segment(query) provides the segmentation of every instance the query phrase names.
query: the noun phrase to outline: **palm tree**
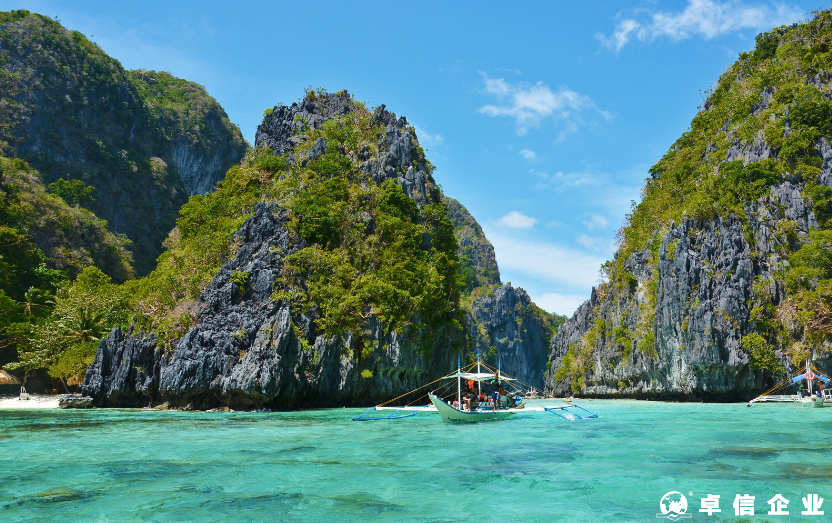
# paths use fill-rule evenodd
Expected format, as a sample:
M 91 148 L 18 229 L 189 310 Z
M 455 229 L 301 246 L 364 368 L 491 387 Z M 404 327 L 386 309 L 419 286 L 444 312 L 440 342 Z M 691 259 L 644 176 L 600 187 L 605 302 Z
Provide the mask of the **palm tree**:
M 24 294 L 24 300 L 17 303 L 22 307 L 24 316 L 30 318 L 30 321 L 34 321 L 34 317 L 39 309 L 47 308 L 51 305 L 54 305 L 53 297 L 45 290 L 33 287 L 30 287 Z
M 77 311 L 72 325 L 63 324 L 67 331 L 68 336 L 75 342 L 81 342 L 98 341 L 106 329 L 105 319 L 103 314 L 94 310 L 90 307 L 82 307 Z

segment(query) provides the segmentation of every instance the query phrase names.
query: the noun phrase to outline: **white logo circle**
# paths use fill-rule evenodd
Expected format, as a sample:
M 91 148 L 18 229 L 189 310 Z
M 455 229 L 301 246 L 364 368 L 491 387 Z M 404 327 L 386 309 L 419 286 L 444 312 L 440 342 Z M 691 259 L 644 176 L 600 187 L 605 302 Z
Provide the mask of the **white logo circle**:
M 670 491 L 663 496 L 660 501 L 660 509 L 663 515 L 667 516 L 671 519 L 675 519 L 685 514 L 687 510 L 688 506 L 686 497 L 681 492 L 675 491 Z

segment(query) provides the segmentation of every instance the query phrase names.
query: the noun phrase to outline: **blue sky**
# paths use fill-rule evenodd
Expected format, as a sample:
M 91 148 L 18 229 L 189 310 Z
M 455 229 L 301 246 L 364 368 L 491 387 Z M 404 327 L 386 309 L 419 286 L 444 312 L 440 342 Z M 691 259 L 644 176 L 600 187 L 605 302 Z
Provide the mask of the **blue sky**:
M 67 27 L 83 32 L 127 68 L 159 69 L 202 84 L 220 102 L 251 143 L 265 108 L 298 100 L 307 86 L 347 90 L 372 107 L 382 103 L 414 124 L 431 161 L 437 166 L 435 177 L 448 195 L 461 201 L 481 224 L 494 245 L 503 280 L 525 289 L 545 310 L 570 315 L 599 280 L 598 269 L 615 252 L 615 234 L 640 191 L 648 170 L 688 126 L 707 91 L 740 52 L 753 48 L 755 34 L 775 26 L 802 21 L 812 10 L 829 6 L 813 2 L 747 2 L 722 0 L 551 2 L 328 2 L 222 2 L 0 1 L 0 10 L 23 8 L 57 18 Z

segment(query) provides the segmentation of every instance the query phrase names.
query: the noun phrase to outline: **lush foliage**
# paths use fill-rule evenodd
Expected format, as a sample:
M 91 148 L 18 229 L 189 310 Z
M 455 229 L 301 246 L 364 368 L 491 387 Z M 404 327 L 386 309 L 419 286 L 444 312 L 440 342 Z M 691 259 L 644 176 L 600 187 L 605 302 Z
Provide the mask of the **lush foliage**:
M 228 166 L 237 162 L 246 148 L 239 130 L 229 122 L 221 107 L 198 85 L 174 78 L 168 74 L 143 71 L 129 72 L 81 33 L 65 29 L 57 21 L 24 11 L 0 13 L 4 24 L 0 30 L 0 153 L 24 159 L 40 171 L 53 192 L 65 198 L 71 204 L 89 208 L 131 239 L 138 274 L 147 274 L 153 267 L 166 234 L 173 227 L 179 207 L 186 201 L 187 193 L 176 167 L 176 158 L 188 147 L 191 156 Z M 94 201 L 81 184 L 95 187 Z
M 177 225 L 165 242 L 166 249 L 152 274 L 131 284 L 145 328 L 156 327 L 163 340 L 174 340 L 192 325 L 195 301 L 223 264 L 236 251 L 232 238 L 258 201 L 276 201 L 290 210 L 290 230 L 309 245 L 287 257 L 273 299 L 291 301 L 295 313 L 310 313 L 322 333 L 328 336 L 350 332 L 360 336 L 370 313 L 382 319 L 388 328 L 426 328 L 436 332 L 447 324 L 455 326 L 460 282 L 457 273 L 453 229 L 436 192 L 429 203 L 420 207 L 392 181 L 379 185 L 358 169 L 357 153 L 365 146 L 377 154 L 378 137 L 384 131 L 361 104 L 356 101 L 352 113 L 324 123 L 323 129 L 304 129 L 307 140 L 297 145 L 294 154 L 302 159 L 317 139 L 323 137 L 328 143 L 325 153 L 309 161 L 291 163 L 265 149 L 251 152 L 241 166 L 233 166 L 213 194 L 193 197 L 182 207 Z M 231 279 L 239 284 L 249 276 L 238 272 Z
M 131 259 L 124 239 L 109 232 L 104 222 L 85 209 L 71 206 L 59 196 L 47 193 L 37 173 L 21 160 L 0 157 L 0 284 L 0 350 L 0 365 L 7 363 L 9 369 L 48 369 L 55 377 L 68 378 L 81 376 L 101 334 L 123 319 L 111 312 L 113 295 L 118 288 L 100 268 L 122 281 L 132 277 Z M 126 299 L 119 298 L 119 306 L 125 306 Z M 67 281 L 77 275 L 75 284 Z M 61 359 L 64 353 L 71 354 Z
M 55 296 L 49 296 L 46 292 L 35 289 L 29 290 L 19 304 L 26 321 L 12 324 L 8 332 L 12 335 L 17 348 L 18 360 L 6 365 L 7 370 L 47 368 L 51 376 L 56 378 L 81 380 L 94 356 L 100 338 L 116 325 L 126 325 L 131 314 L 132 306 L 130 294 L 125 288 L 113 284 L 108 276 L 92 265 L 79 274 L 76 280 L 59 289 Z
M 806 246 L 796 223 L 782 217 L 773 224 L 774 237 L 782 243 L 778 253 L 790 263 L 777 277 L 785 280 L 789 298 L 782 303 L 772 290 L 777 285 L 770 281 L 756 282 L 749 304 L 750 322 L 741 342 L 753 368 L 775 373 L 783 369 L 775 350 L 782 349 L 795 361 L 807 356 L 810 349 L 823 350 L 832 335 L 832 274 L 827 274 L 826 258 L 831 244 L 826 230 L 832 227 L 832 189 L 819 181 L 822 163 L 821 147 L 832 139 L 832 103 L 828 94 L 832 59 L 832 12 L 822 10 L 806 23 L 776 29 L 758 36 L 754 51 L 742 54 L 721 76 L 714 88 L 706 92 L 707 98 L 691 125 L 649 172 L 640 202 L 634 204 L 618 236 L 620 250 L 602 269 L 609 280 L 598 292 L 603 295 L 615 296 L 640 291 L 646 294 L 640 306 L 638 328 L 632 333 L 637 349 L 646 354 L 655 354 L 653 325 L 656 303 L 656 276 L 639 287 L 624 265 L 633 253 L 645 251 L 654 271 L 659 259 L 659 248 L 672 223 L 684 217 L 705 220 L 734 215 L 746 225 L 746 240 L 756 248 L 748 223 L 755 201 L 779 211 L 765 200 L 773 186 L 787 179 L 801 187 L 804 199 L 810 202 L 822 230 L 811 233 Z M 564 374 L 580 371 L 580 349 L 564 359 Z M 676 256 L 677 245 L 671 241 L 663 255 L 670 261 Z
M 429 328 L 434 331 L 448 324 L 460 328 L 457 317 L 460 281 L 457 271 L 456 244 L 451 223 L 437 190 L 431 197 L 432 201 L 419 207 L 393 180 L 378 185 L 358 169 L 354 156 L 362 147 L 375 147 L 382 129 L 361 105 L 348 116 L 327 121 L 321 130 L 307 131 L 309 144 L 321 136 L 327 143 L 326 152 L 304 166 L 293 165 L 283 183 L 292 190 L 287 205 L 292 211 L 290 227 L 310 245 L 287 258 L 287 265 L 276 298 L 291 301 L 302 311 L 317 311 L 317 326 L 328 336 L 348 332 L 359 333 L 370 314 L 376 315 L 392 329 Z

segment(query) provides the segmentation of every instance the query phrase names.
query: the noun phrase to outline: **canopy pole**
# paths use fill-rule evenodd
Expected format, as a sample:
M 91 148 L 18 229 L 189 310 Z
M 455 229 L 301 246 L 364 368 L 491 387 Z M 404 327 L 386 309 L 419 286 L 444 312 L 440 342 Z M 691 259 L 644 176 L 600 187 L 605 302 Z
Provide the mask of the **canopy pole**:
M 477 374 L 481 374 L 480 363 L 480 350 L 478 346 L 477 348 Z M 481 380 L 477 379 L 478 389 L 478 401 L 482 393 L 481 390 Z
M 457 373 L 458 379 L 458 407 L 460 411 L 462 410 L 461 397 L 461 356 L 458 355 L 458 369 Z

